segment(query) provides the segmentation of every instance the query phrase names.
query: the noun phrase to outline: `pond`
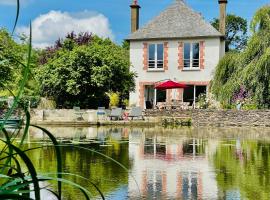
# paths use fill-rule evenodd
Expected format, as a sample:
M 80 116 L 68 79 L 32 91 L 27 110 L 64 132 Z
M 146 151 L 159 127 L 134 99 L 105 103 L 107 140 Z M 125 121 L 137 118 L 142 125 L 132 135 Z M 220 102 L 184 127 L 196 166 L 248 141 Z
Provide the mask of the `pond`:
M 96 184 L 108 199 L 118 200 L 125 199 L 225 199 L 231 200 L 238 199 L 270 199 L 270 129 L 244 128 L 187 128 L 169 129 L 160 127 L 146 128 L 112 127 L 45 127 L 55 135 L 62 144 L 72 146 L 62 148 L 62 152 L 64 172 L 80 175 Z M 28 154 L 40 173 L 52 172 L 56 169 L 55 152 L 44 133 L 36 129 L 31 129 L 27 147 L 34 147 L 42 145 L 43 149 L 38 149 Z M 95 189 L 88 180 L 72 175 L 67 175 L 63 177 L 85 187 L 92 192 L 94 199 L 100 199 Z M 64 199 L 77 200 L 84 198 L 80 191 L 72 186 L 64 184 Z M 83 148 L 93 149 L 106 155 L 119 162 L 127 168 L 128 172 L 118 164 L 109 159 Z M 49 195 L 45 194 L 44 199 L 49 199 Z

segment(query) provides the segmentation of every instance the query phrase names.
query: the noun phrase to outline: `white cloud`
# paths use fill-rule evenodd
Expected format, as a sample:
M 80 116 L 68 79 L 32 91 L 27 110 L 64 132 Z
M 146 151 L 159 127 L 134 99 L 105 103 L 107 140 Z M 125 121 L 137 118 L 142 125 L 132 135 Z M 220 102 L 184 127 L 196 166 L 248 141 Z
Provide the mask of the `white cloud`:
M 87 11 L 80 12 L 76 13 L 72 13 L 57 11 L 52 10 L 48 13 L 39 16 L 32 21 L 32 36 L 33 46 L 41 48 L 51 45 L 59 38 L 63 38 L 68 32 L 74 31 L 75 33 L 84 32 L 88 31 L 101 37 L 105 38 L 110 37 L 108 38 L 114 39 L 112 31 L 110 28 L 109 21 L 105 16 L 99 13 Z M 28 35 L 29 31 L 29 27 L 23 26 L 17 28 L 17 33 L 24 33 Z

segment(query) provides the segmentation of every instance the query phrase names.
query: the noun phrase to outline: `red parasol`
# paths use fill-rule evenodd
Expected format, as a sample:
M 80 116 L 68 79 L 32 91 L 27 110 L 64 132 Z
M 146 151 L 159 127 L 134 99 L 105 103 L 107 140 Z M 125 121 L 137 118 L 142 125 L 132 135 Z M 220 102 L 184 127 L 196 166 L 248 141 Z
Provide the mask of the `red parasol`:
M 188 87 L 184 84 L 182 84 L 169 80 L 167 81 L 166 81 L 157 85 L 155 88 L 156 89 L 161 90 L 170 89 L 180 88 L 184 88 Z

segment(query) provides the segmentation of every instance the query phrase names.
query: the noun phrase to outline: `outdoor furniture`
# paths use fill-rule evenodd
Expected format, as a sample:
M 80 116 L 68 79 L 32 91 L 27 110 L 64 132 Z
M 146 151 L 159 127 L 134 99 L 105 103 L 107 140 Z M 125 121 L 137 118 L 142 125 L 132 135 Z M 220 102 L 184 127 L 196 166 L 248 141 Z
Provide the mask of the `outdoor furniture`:
M 77 117 L 76 119 L 80 121 L 83 120 L 84 120 L 83 115 L 85 112 L 83 111 L 81 111 L 80 107 L 73 107 L 74 113 Z
M 187 85 L 179 83 L 169 80 L 166 81 L 161 83 L 155 86 L 155 89 L 159 90 L 176 89 L 183 88 L 187 88 Z M 177 104 L 173 102 L 166 102 L 162 103 L 162 104 L 158 102 L 157 105 L 157 107 L 159 110 L 164 109 L 170 109 L 170 110 L 178 106 L 177 105 Z
M 165 104 L 167 103 L 163 102 L 157 102 L 156 108 L 160 110 L 161 110 L 166 108 Z
M 97 116 L 98 120 L 101 115 L 102 119 L 105 119 L 107 114 L 105 108 L 106 107 L 98 107 L 97 114 Z
M 185 110 L 189 109 L 190 102 L 182 102 L 181 109 Z
M 157 102 L 156 108 L 160 110 L 165 109 L 169 110 L 172 109 L 173 105 L 172 103 L 164 102 Z
M 160 110 L 165 109 L 170 110 L 174 109 L 179 110 L 179 109 L 184 110 L 190 109 L 189 108 L 190 103 L 188 102 L 183 102 L 180 100 L 174 100 L 170 103 L 171 102 L 157 102 L 156 108 Z
M 140 118 L 141 116 L 142 120 L 144 120 L 143 113 L 143 109 L 140 107 L 132 107 L 132 108 L 128 116 L 130 118 L 131 118 L 132 121 L 134 117 L 135 118 Z
M 113 108 L 110 115 L 109 116 L 111 121 L 113 117 L 114 118 L 117 120 L 122 119 L 122 108 Z

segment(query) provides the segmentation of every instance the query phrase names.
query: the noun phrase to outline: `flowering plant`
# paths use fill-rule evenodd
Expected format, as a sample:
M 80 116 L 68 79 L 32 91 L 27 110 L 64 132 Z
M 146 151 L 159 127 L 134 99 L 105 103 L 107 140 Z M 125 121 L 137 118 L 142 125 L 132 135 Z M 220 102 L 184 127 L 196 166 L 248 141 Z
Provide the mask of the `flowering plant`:
M 236 91 L 233 97 L 233 102 L 237 103 L 235 104 L 244 103 L 246 99 L 250 98 L 251 96 L 250 92 L 247 90 L 246 90 L 245 86 L 242 85 L 237 93 Z

